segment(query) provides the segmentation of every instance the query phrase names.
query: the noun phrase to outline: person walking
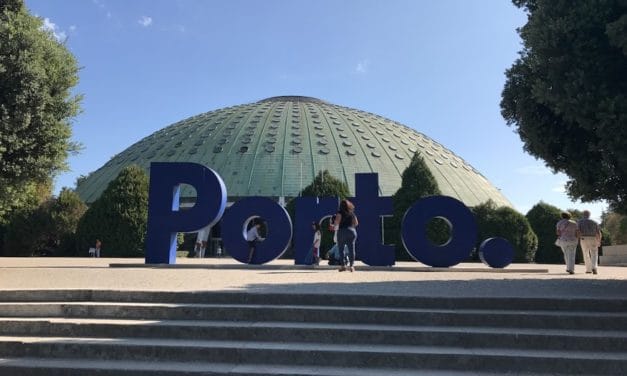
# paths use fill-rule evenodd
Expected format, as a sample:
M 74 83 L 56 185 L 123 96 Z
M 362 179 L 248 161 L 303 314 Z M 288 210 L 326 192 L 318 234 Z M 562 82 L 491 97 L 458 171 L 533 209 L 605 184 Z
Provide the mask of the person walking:
M 602 237 L 600 227 L 594 220 L 590 219 L 590 212 L 587 210 L 583 210 L 583 219 L 581 219 L 577 222 L 578 230 L 577 234 L 580 241 L 581 248 L 583 253 L 586 270 L 586 273 L 590 273 L 597 274 L 598 254 L 598 249 L 601 243 Z
M 355 206 L 348 200 L 342 200 L 340 203 L 339 209 L 335 217 L 335 224 L 338 229 L 337 233 L 338 247 L 340 253 L 342 266 L 339 269 L 340 272 L 347 270 L 354 271 L 355 249 L 355 243 L 357 236 L 356 228 L 358 225 L 358 220 L 354 212 Z
M 576 251 L 578 240 L 577 234 L 578 228 L 577 223 L 571 219 L 571 214 L 567 212 L 561 212 L 561 220 L 556 223 L 556 233 L 558 237 L 558 242 L 563 253 L 566 266 L 566 271 L 570 274 L 574 274 Z

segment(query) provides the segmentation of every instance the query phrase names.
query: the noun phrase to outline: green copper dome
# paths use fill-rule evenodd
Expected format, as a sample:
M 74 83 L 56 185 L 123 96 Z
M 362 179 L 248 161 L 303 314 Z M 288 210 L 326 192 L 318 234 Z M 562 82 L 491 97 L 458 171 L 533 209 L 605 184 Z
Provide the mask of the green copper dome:
M 401 184 L 401 174 L 409 164 L 414 153 L 419 152 L 437 181 L 442 194 L 457 198 L 470 207 L 491 199 L 498 205 L 512 206 L 507 199 L 477 171 L 460 157 L 430 138 L 404 125 L 371 113 L 328 103 L 314 98 L 294 96 L 271 97 L 254 103 L 225 108 L 198 115 L 178 122 L 151 134 L 114 157 L 102 167 L 91 174 L 78 185 L 77 192 L 87 202 L 93 202 L 124 167 L 135 163 L 148 171 L 151 162 L 192 162 L 204 164 L 218 172 L 224 180 L 229 198 L 253 196 L 280 197 L 295 197 L 301 189 L 311 183 L 318 172 L 326 169 L 334 176 L 345 181 L 354 194 L 354 174 L 360 172 L 375 172 L 379 174 L 380 194 L 386 196 L 394 194 Z

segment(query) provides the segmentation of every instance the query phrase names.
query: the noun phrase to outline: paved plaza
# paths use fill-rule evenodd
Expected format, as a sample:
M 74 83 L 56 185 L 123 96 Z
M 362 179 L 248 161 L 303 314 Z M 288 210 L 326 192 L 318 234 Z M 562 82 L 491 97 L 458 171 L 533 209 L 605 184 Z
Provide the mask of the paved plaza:
M 335 267 L 325 266 L 313 267 L 293 265 L 293 260 L 276 260 L 269 264 L 255 266 L 242 264 L 230 258 L 191 259 L 179 258 L 176 265 L 153 266 L 143 265 L 143 259 L 85 258 L 0 258 L 0 290 L 62 289 L 130 290 L 139 291 L 238 291 L 258 293 L 270 292 L 281 293 L 336 293 L 347 294 L 472 297 L 493 296 L 540 297 L 572 297 L 627 298 L 627 268 L 599 266 L 599 275 L 585 274 L 583 265 L 576 265 L 576 275 L 568 275 L 562 265 L 514 264 L 505 269 L 492 269 L 479 263 L 464 263 L 448 269 L 430 268 L 416 262 L 399 262 L 394 268 L 372 267 L 357 263 L 357 272 L 338 272 Z

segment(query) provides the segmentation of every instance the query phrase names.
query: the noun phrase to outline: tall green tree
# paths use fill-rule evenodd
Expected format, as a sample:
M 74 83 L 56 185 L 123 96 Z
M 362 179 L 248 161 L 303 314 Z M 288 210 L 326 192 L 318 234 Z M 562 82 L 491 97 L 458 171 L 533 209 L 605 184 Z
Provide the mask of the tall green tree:
M 556 233 L 556 224 L 561 218 L 561 210 L 554 206 L 541 201 L 532 207 L 526 215 L 526 217 L 531 227 L 538 238 L 538 247 L 535 256 L 535 263 L 559 264 L 564 262 L 562 250 L 555 245 Z
M 5 249 L 4 256 L 24 256 L 37 255 L 45 250 L 48 254 L 63 255 L 73 255 L 72 251 L 75 247 L 75 233 L 77 224 L 87 207 L 73 190 L 64 187 L 58 197 L 49 198 L 34 209 L 23 209 L 12 214 L 10 222 L 7 226 L 6 233 L 4 237 Z
M 535 253 L 537 249 L 538 239 L 536 235 L 533 231 L 526 217 L 509 207 L 498 207 L 490 200 L 487 202 L 476 206 L 472 208 L 473 213 L 477 221 L 478 227 L 478 242 L 493 237 L 501 237 L 507 239 L 512 245 L 514 249 L 514 258 L 513 262 L 521 263 L 526 262 L 533 262 L 535 258 Z
M 623 215 L 616 213 L 608 212 L 610 213 L 603 213 L 601 227 L 607 231 L 610 244 L 616 245 L 619 244 L 627 244 L 627 215 Z
M 514 4 L 528 14 L 527 23 L 518 30 L 523 42 L 520 56 L 506 73 L 507 79 L 502 94 L 501 111 L 508 124 L 514 126 L 524 144 L 525 151 L 542 160 L 552 169 L 567 174 L 570 178 L 567 184 L 568 196 L 585 202 L 606 199 L 617 212 L 627 213 L 627 108 L 627 3 L 623 0 L 513 0 Z
M 350 195 L 349 188 L 345 182 L 333 176 L 327 169 L 323 171 L 319 171 L 311 184 L 310 184 L 301 191 L 301 196 L 328 197 L 339 197 L 340 199 L 344 199 Z
M 72 95 L 72 89 L 78 82 L 78 66 L 73 56 L 65 46 L 55 39 L 51 31 L 44 30 L 40 19 L 29 14 L 22 0 L 2 0 L 0 4 L 0 222 L 5 221 L 12 211 L 21 209 L 29 202 L 28 191 L 23 188 L 44 184 L 65 168 L 68 154 L 78 150 L 78 145 L 71 141 L 71 120 L 79 111 L 80 96 Z
M 423 197 L 435 195 L 439 195 L 440 191 L 434 177 L 419 153 L 415 153 L 408 167 L 403 171 L 401 187 L 397 191 L 392 197 L 394 209 L 393 217 L 385 220 L 385 243 L 394 243 L 396 247 L 396 260 L 410 260 L 410 257 L 405 250 L 402 243 L 401 234 L 401 224 L 405 213 L 413 203 Z M 436 243 L 440 243 L 441 238 L 446 236 L 446 230 L 449 225 L 437 224 L 428 227 L 428 236 Z
M 80 220 L 86 211 L 88 207 L 74 190 L 67 188 L 63 188 L 56 199 L 52 200 L 49 211 L 50 224 L 55 238 L 58 245 L 57 254 L 67 256 L 74 256 L 80 253 L 76 239 L 76 231 Z
M 300 196 L 317 197 L 337 197 L 341 199 L 344 199 L 350 196 L 350 192 L 348 186 L 344 181 L 337 178 L 331 174 L 327 169 L 323 171 L 319 171 L 313 181 L 300 192 Z M 333 243 L 332 240 L 333 234 L 323 228 L 321 246 L 320 245 L 321 250 L 329 250 Z M 294 199 L 287 204 L 286 209 L 294 222 L 295 216 L 295 210 Z M 293 257 L 292 251 L 285 253 L 284 257 Z
M 79 222 L 77 230 L 78 245 L 81 253 L 87 256 L 87 250 L 94 245 L 96 239 L 100 239 L 102 243 L 102 255 L 108 257 L 140 257 L 144 255 L 144 243 L 147 224 L 148 198 L 148 176 L 138 165 L 132 165 L 123 169 L 115 179 L 111 181 L 101 196 L 89 208 Z

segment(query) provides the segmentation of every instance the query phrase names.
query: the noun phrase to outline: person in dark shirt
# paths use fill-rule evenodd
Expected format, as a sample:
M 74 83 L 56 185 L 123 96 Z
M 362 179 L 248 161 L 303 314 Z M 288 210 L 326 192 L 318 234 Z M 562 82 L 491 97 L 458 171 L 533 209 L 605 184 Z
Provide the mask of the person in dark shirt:
M 339 272 L 347 270 L 354 271 L 355 249 L 355 242 L 357 237 L 356 228 L 358 225 L 358 220 L 354 212 L 355 206 L 348 200 L 342 200 L 340 203 L 339 209 L 335 217 L 335 224 L 337 227 L 337 243 L 341 258 L 341 266 Z

